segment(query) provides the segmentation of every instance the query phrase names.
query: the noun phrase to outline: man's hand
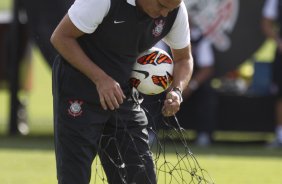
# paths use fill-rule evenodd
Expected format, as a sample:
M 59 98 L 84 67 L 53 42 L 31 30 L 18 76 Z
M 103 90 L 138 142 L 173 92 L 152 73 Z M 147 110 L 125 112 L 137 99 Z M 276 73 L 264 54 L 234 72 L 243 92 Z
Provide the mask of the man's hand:
M 162 109 L 162 114 L 167 117 L 175 115 L 179 110 L 180 109 L 180 105 L 182 100 L 178 93 L 172 90 L 173 91 L 168 92 L 166 96 L 166 98 L 164 102 L 164 105 Z
M 107 110 L 108 108 L 112 110 L 119 108 L 119 105 L 122 104 L 124 99 L 126 98 L 118 82 L 117 82 L 110 77 L 106 75 L 104 75 L 104 76 L 100 78 L 98 82 L 96 82 L 96 85 L 97 89 L 100 99 L 101 106 L 102 106 L 104 110 Z

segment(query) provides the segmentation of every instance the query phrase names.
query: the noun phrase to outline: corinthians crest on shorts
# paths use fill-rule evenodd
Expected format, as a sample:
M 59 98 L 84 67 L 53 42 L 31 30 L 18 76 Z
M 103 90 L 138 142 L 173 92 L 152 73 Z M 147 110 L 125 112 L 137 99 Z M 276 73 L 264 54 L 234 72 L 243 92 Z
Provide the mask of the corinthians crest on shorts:
M 154 37 L 156 37 L 160 36 L 163 30 L 165 23 L 165 21 L 161 19 L 157 19 L 159 20 L 155 20 L 155 26 L 153 30 L 152 31 L 153 36 L 154 34 Z
M 69 100 L 70 105 L 68 110 L 68 114 L 74 117 L 77 117 L 81 115 L 83 111 L 82 112 L 82 107 L 83 101 L 79 100 L 73 100 L 75 101 Z

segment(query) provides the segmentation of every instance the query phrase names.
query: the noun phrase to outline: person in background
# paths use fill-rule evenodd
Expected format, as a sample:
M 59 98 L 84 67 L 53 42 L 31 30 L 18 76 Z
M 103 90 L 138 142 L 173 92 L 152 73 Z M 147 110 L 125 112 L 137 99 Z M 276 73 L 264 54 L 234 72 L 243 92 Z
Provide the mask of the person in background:
M 31 44 L 28 38 L 28 30 L 26 25 L 25 14 L 23 13 L 18 16 L 21 18 L 21 23 L 18 27 L 18 43 L 20 48 L 17 57 L 18 62 L 16 65 L 19 67 L 17 68 L 19 81 L 18 82 L 18 92 L 15 100 L 16 102 L 17 110 L 15 114 L 16 118 L 16 126 L 17 132 L 11 132 L 14 133 L 18 133 L 24 135 L 29 134 L 29 128 L 27 120 L 28 119 L 27 114 L 28 116 L 26 105 L 27 107 L 30 92 L 32 88 L 32 69 Z M 11 9 L 5 10 L 0 10 L 0 90 L 6 88 L 11 90 L 14 73 L 12 73 L 16 71 L 11 61 L 12 55 L 16 55 L 16 52 L 10 53 L 13 51 L 10 42 L 11 42 L 11 27 L 13 19 Z M 11 129 L 8 130 L 11 131 Z
M 282 32 L 281 28 L 282 24 L 282 0 L 266 0 L 262 12 L 262 30 L 265 35 L 269 38 L 274 40 L 277 45 L 277 50 L 276 48 L 275 56 L 272 69 L 273 75 L 273 83 L 275 87 L 276 102 L 275 103 L 275 117 L 276 121 L 275 138 L 272 142 L 268 144 L 268 147 L 282 147 Z

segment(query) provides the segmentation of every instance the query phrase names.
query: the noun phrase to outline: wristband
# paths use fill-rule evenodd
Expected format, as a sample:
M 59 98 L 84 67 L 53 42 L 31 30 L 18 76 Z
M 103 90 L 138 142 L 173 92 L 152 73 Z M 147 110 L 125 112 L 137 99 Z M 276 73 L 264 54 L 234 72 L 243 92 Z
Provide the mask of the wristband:
M 174 87 L 170 90 L 173 91 L 179 96 L 180 102 L 184 101 L 183 100 L 182 93 L 181 89 L 177 87 Z

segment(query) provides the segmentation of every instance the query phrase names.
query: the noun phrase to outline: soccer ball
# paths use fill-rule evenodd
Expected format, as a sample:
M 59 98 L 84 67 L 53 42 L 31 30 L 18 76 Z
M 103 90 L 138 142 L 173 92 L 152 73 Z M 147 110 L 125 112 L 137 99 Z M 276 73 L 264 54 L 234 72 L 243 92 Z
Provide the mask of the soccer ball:
M 173 61 L 169 54 L 165 51 L 158 48 L 154 47 L 148 50 L 147 50 L 139 55 L 133 67 L 132 74 L 130 80 L 132 86 L 136 88 L 139 92 L 148 95 L 153 95 L 158 94 L 164 91 L 171 85 L 173 78 Z

